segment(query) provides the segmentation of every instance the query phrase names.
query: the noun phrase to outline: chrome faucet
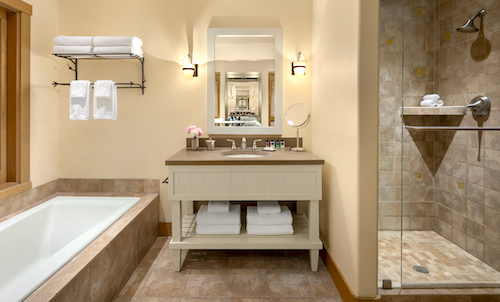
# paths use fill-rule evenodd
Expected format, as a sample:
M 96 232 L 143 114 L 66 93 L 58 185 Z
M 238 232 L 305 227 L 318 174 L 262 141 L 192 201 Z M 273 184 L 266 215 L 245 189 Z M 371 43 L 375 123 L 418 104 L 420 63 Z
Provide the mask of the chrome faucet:
M 235 140 L 229 139 L 227 139 L 227 141 L 231 141 L 232 143 L 231 150 L 236 150 L 237 148 L 236 149 L 236 144 Z
M 253 141 L 253 143 L 252 150 L 256 150 L 258 149 L 257 146 L 257 142 L 262 141 L 262 139 L 257 139 Z
M 246 139 L 244 136 L 241 141 L 241 148 L 242 150 L 246 150 L 247 146 L 246 143 Z

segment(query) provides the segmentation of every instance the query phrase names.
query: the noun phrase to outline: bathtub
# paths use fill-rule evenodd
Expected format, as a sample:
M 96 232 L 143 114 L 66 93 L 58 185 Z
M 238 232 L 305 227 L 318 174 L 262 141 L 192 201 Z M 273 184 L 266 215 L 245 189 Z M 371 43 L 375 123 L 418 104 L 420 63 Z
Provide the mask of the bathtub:
M 0 223 L 0 301 L 10 302 L 23 300 L 103 232 L 141 199 L 136 197 L 91 197 L 59 196 Z

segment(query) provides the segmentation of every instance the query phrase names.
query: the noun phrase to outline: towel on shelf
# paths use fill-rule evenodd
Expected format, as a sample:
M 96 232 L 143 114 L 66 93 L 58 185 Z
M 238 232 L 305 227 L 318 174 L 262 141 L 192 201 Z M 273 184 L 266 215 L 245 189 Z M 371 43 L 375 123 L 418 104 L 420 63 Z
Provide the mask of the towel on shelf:
M 438 101 L 440 98 L 441 97 L 437 94 L 428 94 L 424 96 L 423 99 L 424 100 L 431 100 Z
M 59 54 L 92 54 L 92 46 L 67 46 L 55 45 L 53 48 L 54 53 Z
M 428 100 L 423 100 L 420 102 L 420 106 L 423 107 L 438 107 L 443 106 L 444 102 L 441 100 L 434 100 L 426 99 Z
M 252 235 L 282 235 L 293 234 L 294 230 L 292 225 L 257 225 L 247 224 L 246 228 L 247 232 L 247 234 Z
M 281 212 L 281 209 L 279 203 L 276 201 L 258 201 L 257 204 L 257 210 L 259 214 L 277 214 Z
M 115 82 L 108 80 L 102 80 L 94 82 L 94 91 L 93 114 L 93 119 L 101 119 L 116 120 L 117 116 L 117 87 Z
M 84 80 L 79 80 L 70 82 L 70 99 L 69 114 L 70 120 L 90 120 L 90 112 L 91 90 L 91 82 Z
M 239 204 L 231 204 L 228 212 L 217 212 L 219 213 L 208 212 L 208 205 L 202 205 L 199 210 L 196 216 L 196 220 L 197 224 L 202 225 L 241 225 L 241 208 Z
M 229 201 L 211 200 L 213 201 L 209 201 L 208 206 L 208 212 L 214 213 L 221 212 L 229 212 L 230 205 Z
M 240 234 L 241 225 L 197 225 L 196 228 L 196 233 L 199 234 L 204 234 L 208 235 L 213 234 L 233 234 L 235 235 Z
M 139 46 L 139 47 L 143 45 L 143 43 L 141 39 L 134 36 L 97 36 L 93 37 L 93 45 L 96 46 Z
M 55 45 L 64 46 L 93 46 L 92 42 L 93 38 L 92 36 L 65 36 L 61 35 L 54 38 L 54 43 Z
M 95 46 L 93 50 L 94 55 L 95 54 L 133 54 L 138 56 L 142 56 L 143 52 L 140 47 L 132 46 Z
M 260 225 L 264 226 L 277 225 L 292 225 L 293 219 L 291 212 L 287 206 L 281 206 L 281 212 L 277 214 L 259 214 L 256 206 L 247 206 L 247 214 L 246 216 L 247 224 L 252 225 Z

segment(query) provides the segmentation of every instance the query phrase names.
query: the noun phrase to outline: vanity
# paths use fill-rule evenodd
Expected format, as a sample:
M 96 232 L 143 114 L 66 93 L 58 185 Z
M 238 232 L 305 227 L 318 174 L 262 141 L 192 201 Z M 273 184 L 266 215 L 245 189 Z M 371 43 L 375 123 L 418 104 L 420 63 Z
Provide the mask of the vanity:
M 217 148 L 213 151 L 200 150 L 195 151 L 185 148 L 166 160 L 169 171 L 168 197 L 172 205 L 172 239 L 169 245 L 173 251 L 175 272 L 181 270 L 181 253 L 182 249 L 267 250 L 310 250 L 311 271 L 318 271 L 318 258 L 322 243 L 319 237 L 319 202 L 322 198 L 322 167 L 324 160 L 310 152 L 292 152 L 289 148 L 272 152 L 248 150 L 232 150 L 228 148 Z M 245 228 L 245 216 L 242 216 L 242 228 L 239 235 L 196 235 L 196 214 L 193 207 L 193 201 L 208 201 L 210 200 L 250 201 L 265 200 L 292 201 L 302 201 L 307 203 L 307 207 L 297 207 L 297 213 L 293 214 L 293 221 L 294 234 L 269 236 L 247 235 Z M 187 204 L 186 214 L 182 216 L 182 201 Z

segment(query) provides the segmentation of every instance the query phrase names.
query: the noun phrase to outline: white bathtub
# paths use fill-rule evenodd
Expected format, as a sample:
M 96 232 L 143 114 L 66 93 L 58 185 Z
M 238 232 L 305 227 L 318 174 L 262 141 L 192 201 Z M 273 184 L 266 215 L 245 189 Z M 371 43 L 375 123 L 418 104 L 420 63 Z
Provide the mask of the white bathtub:
M 5 221 L 0 224 L 0 301 L 4 302 L 17 301 L 22 301 L 90 243 L 141 199 L 136 197 L 76 197 L 58 196 L 38 206 L 21 213 Z

